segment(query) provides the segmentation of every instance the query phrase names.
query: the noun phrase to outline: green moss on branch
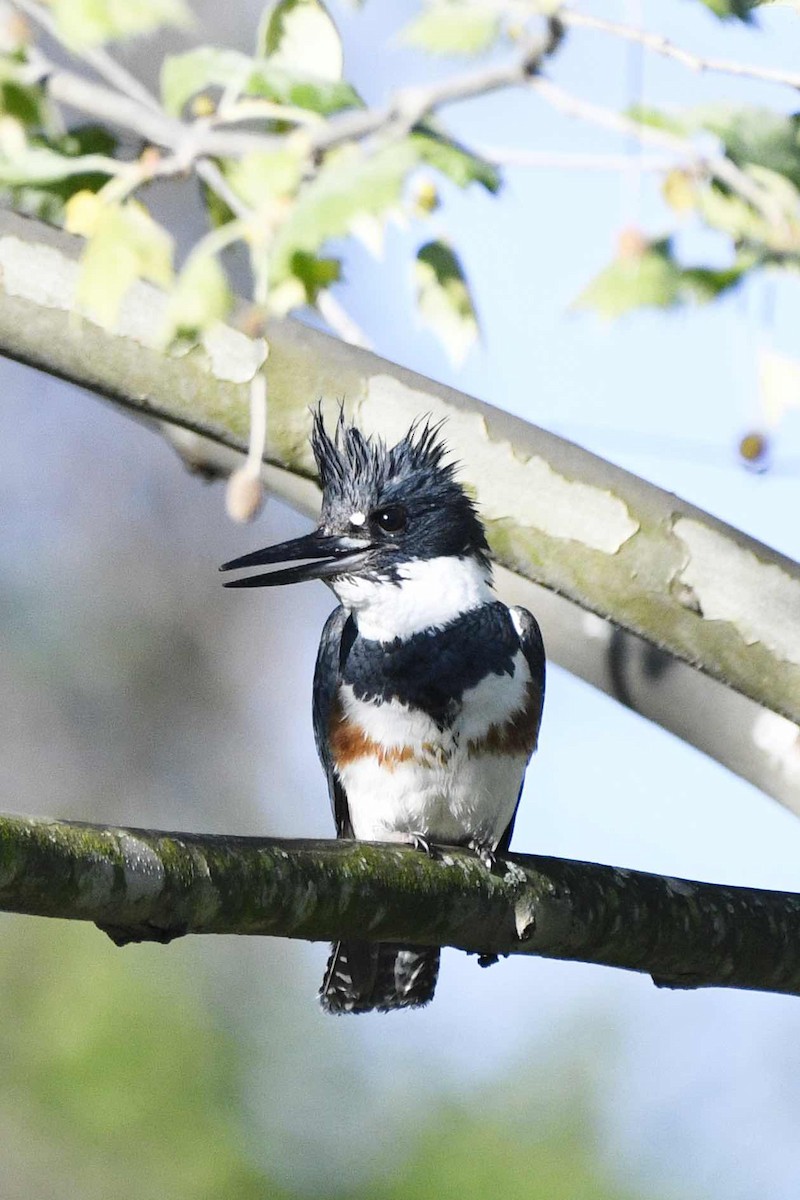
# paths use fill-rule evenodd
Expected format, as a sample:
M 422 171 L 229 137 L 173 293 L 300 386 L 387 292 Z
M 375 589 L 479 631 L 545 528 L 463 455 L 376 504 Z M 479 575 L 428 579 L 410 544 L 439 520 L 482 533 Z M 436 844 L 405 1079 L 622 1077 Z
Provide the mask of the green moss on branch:
M 515 854 L 490 873 L 471 853 L 447 849 L 436 861 L 405 847 L 341 841 L 299 841 L 226 837 L 116 828 L 21 817 L 0 817 L 0 910 L 96 922 L 117 940 L 167 940 L 187 933 L 250 934 L 321 940 L 355 937 L 444 945 L 486 954 L 528 954 L 602 964 L 650 973 L 661 986 L 724 986 L 800 994 L 800 895 L 679 880 L 593 864 Z

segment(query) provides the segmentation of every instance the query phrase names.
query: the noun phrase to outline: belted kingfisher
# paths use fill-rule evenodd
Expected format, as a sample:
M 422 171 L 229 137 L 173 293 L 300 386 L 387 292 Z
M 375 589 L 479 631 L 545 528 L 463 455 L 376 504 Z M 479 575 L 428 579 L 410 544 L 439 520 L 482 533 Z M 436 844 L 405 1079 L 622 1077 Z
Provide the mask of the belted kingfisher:
M 457 480 L 438 426 L 419 422 L 391 449 L 347 423 L 341 410 L 333 436 L 328 435 L 319 408 L 313 416 L 312 446 L 323 489 L 321 520 L 314 533 L 226 562 L 222 570 L 305 560 L 302 564 L 229 582 L 228 587 L 261 587 L 322 578 L 340 601 L 324 625 L 313 684 L 313 721 L 317 748 L 327 779 L 338 837 L 411 843 L 424 850 L 442 844 L 469 846 L 486 858 L 508 849 L 527 762 L 536 747 L 544 697 L 545 655 L 537 621 L 524 608 L 509 608 L 494 597 L 486 536 L 473 504 Z M 320 994 L 323 1008 L 332 1013 L 380 1011 L 423 1005 L 432 998 L 438 974 L 439 948 L 350 941 L 333 946 Z

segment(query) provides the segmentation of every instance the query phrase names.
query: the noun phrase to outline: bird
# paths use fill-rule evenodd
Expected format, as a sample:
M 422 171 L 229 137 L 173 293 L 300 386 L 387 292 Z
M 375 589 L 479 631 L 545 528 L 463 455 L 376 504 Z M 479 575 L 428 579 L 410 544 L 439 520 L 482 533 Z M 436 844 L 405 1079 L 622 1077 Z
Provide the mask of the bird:
M 319 405 L 312 412 L 311 444 L 322 488 L 321 521 L 312 533 L 226 562 L 220 570 L 299 563 L 226 582 L 227 587 L 248 588 L 324 580 L 339 601 L 322 631 L 313 681 L 313 723 L 317 750 L 327 781 L 338 838 L 409 844 L 434 856 L 441 845 L 470 847 L 490 866 L 509 849 L 526 767 L 538 741 L 545 690 L 545 653 L 538 623 L 527 609 L 507 606 L 494 595 L 488 541 L 475 505 L 459 480 L 440 426 L 427 417 L 416 420 L 401 440 L 391 447 L 346 420 L 343 406 L 330 434 Z M 440 948 L 350 940 L 333 945 L 320 992 L 322 1007 L 334 1015 L 423 1007 L 433 996 L 439 970 Z

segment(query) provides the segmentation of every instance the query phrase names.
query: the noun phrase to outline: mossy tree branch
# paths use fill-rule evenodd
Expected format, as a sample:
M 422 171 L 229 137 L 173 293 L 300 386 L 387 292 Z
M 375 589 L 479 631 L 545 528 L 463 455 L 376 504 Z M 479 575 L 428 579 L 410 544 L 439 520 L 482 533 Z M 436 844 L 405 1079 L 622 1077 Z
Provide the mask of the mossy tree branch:
M 96 922 L 118 942 L 144 940 L 167 941 L 187 933 L 249 934 L 320 940 L 356 937 L 450 946 L 480 954 L 523 954 L 596 963 L 649 973 L 658 985 L 673 987 L 721 986 L 800 994 L 800 895 L 687 881 L 587 863 L 516 854 L 498 862 L 492 873 L 470 852 L 446 849 L 437 860 L 405 847 L 343 841 L 293 841 L 172 833 L 8 816 L 0 818 L 0 910 Z

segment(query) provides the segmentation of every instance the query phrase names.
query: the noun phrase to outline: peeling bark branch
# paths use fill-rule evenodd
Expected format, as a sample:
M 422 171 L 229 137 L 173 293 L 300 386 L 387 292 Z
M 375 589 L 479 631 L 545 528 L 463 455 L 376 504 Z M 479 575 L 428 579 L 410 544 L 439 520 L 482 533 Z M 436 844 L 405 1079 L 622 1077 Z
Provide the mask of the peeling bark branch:
M 495 557 L 501 598 L 530 608 L 541 621 L 549 657 L 704 751 L 798 812 L 800 807 L 800 566 L 680 500 L 565 441 L 479 401 L 290 320 L 271 326 L 267 376 L 271 400 L 264 482 L 274 492 L 310 515 L 319 508 L 308 441 L 310 401 L 345 397 L 350 416 L 392 441 L 422 412 L 447 421 L 447 438 L 467 480 L 475 484 Z M 165 298 L 149 285 L 137 284 L 127 297 L 117 329 L 103 329 L 81 314 L 74 296 L 80 242 L 30 219 L 0 213 L 0 352 L 104 395 L 165 432 L 190 466 L 226 473 L 238 466 L 247 444 L 250 380 L 262 361 L 256 342 L 225 326 L 183 358 L 165 354 L 161 340 Z M 585 609 L 607 620 L 587 622 Z
M 0 818 L 0 910 L 96 922 L 118 942 L 144 940 L 165 941 L 189 933 L 265 935 L 324 941 L 353 937 L 450 946 L 472 953 L 521 954 L 588 962 L 648 973 L 659 986 L 686 988 L 715 986 L 800 994 L 800 895 L 687 881 L 600 865 L 535 856 L 511 855 L 490 873 L 472 853 L 447 848 L 437 861 L 406 847 L 342 841 L 309 841 L 226 837 L 120 828 L 10 816 Z

